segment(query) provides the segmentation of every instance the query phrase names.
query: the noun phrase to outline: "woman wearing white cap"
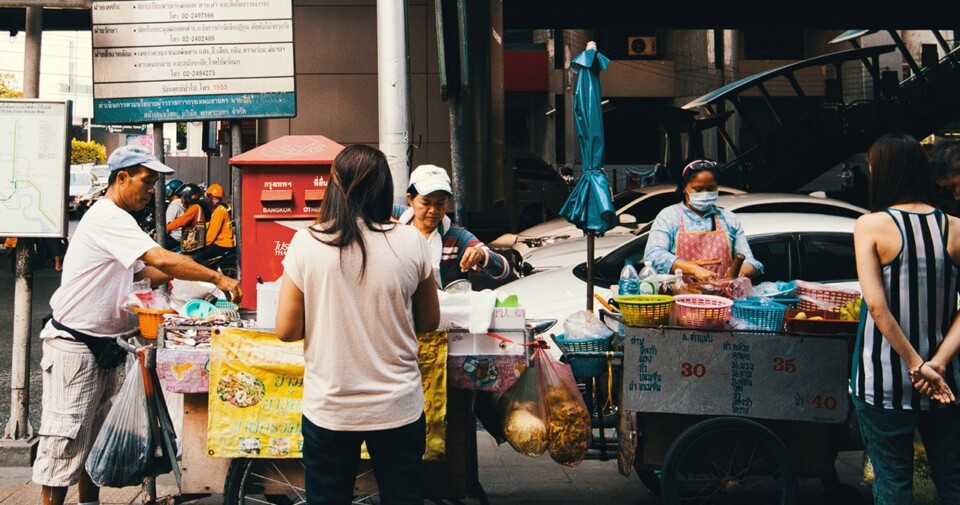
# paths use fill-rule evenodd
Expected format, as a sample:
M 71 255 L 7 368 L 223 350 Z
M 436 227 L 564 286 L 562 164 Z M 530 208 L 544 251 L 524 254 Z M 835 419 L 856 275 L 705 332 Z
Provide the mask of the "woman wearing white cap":
M 452 194 L 450 179 L 445 169 L 434 165 L 420 165 L 411 173 L 407 196 L 408 206 L 395 205 L 393 215 L 400 223 L 412 225 L 420 231 L 428 241 L 433 259 L 433 266 L 442 287 L 456 280 L 466 278 L 471 270 L 478 271 L 495 280 L 502 280 L 510 274 L 510 268 L 506 258 L 490 249 L 468 230 L 453 223 L 446 215 Z

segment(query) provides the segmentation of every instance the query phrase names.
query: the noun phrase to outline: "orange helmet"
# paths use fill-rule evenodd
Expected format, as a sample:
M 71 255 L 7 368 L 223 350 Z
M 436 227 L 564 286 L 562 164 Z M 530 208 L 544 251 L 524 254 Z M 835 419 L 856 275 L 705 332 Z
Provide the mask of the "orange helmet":
M 224 198 L 224 192 L 223 187 L 219 184 L 215 183 L 210 185 L 206 191 L 206 195 L 212 196 L 218 198 Z

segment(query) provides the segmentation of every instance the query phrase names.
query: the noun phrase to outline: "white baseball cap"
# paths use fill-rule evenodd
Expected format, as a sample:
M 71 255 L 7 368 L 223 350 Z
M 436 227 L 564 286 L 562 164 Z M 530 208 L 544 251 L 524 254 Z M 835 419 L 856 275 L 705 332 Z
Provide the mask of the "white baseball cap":
M 149 169 L 162 174 L 167 174 L 174 173 L 174 170 L 160 162 L 153 154 L 144 147 L 133 145 L 119 147 L 111 154 L 107 161 L 108 167 L 111 172 L 122 169 L 141 165 Z
M 438 191 L 443 191 L 452 195 L 450 178 L 445 169 L 435 165 L 420 165 L 411 173 L 409 182 L 416 190 L 419 195 L 426 195 Z

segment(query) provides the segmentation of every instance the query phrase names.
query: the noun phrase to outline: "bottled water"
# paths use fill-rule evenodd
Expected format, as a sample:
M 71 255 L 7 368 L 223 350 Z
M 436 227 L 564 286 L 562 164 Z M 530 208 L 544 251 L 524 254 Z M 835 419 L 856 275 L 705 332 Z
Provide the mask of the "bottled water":
M 618 292 L 620 296 L 633 295 L 639 294 L 640 288 L 640 278 L 635 268 L 634 268 L 632 260 L 627 259 L 621 273 L 618 285 Z
M 639 279 L 639 294 L 657 294 L 659 289 L 658 282 L 658 276 L 655 270 L 652 266 L 650 260 L 644 260 L 644 266 L 640 271 L 638 275 Z

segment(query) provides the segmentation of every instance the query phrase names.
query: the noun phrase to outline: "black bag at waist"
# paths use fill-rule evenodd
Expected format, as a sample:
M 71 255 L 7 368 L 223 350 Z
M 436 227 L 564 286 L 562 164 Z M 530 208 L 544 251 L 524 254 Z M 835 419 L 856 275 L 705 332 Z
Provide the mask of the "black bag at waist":
M 68 327 L 62 324 L 55 319 L 51 319 L 51 324 L 57 329 L 65 332 L 69 334 L 76 340 L 85 344 L 93 355 L 98 366 L 103 369 L 113 369 L 126 361 L 126 352 L 117 343 L 114 339 L 91 336 Z

